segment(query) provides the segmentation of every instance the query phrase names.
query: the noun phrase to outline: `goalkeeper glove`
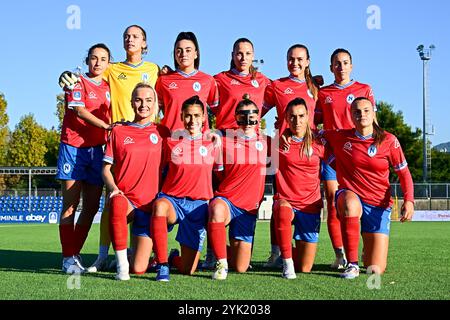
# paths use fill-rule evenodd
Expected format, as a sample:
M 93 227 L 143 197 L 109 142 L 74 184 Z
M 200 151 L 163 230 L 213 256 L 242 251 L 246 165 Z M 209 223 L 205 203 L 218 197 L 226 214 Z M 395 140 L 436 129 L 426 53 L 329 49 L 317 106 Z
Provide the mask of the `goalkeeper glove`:
M 80 78 L 75 74 L 69 71 L 66 71 L 62 73 L 59 78 L 59 83 L 60 87 L 64 89 L 65 88 L 70 90 L 74 90 L 73 89 L 76 83 L 80 82 Z

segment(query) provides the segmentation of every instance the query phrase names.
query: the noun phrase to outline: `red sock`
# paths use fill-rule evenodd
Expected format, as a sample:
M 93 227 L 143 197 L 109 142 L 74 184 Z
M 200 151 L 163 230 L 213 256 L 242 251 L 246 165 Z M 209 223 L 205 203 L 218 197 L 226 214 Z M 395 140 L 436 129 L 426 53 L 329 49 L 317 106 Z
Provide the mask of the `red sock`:
M 270 222 L 270 233 L 271 245 L 278 245 L 278 243 L 275 230 L 274 215 L 275 214 L 272 214 Z
M 127 220 L 128 200 L 124 196 L 118 195 L 111 198 L 110 203 L 110 218 L 109 222 L 111 239 L 113 246 L 114 250 L 122 250 L 127 249 L 128 245 L 128 231 Z
M 352 262 L 358 262 L 358 254 L 360 234 L 360 221 L 359 217 L 343 217 L 341 223 L 343 238 L 344 248 L 346 253 L 347 261 Z
M 291 221 L 292 215 L 292 209 L 288 207 L 284 206 L 279 206 L 275 211 L 275 221 L 274 219 L 276 237 L 280 248 L 282 258 L 287 259 L 292 257 L 292 230 L 291 226 L 292 220 Z
M 211 248 L 217 260 L 227 258 L 226 239 L 226 231 L 224 222 L 208 222 L 208 238 L 210 242 Z
M 62 248 L 62 251 L 63 257 L 70 257 L 74 255 L 75 238 L 74 233 L 74 228 L 73 224 L 60 224 L 59 227 L 60 240 Z
M 168 239 L 167 222 L 167 218 L 162 216 L 152 216 L 151 225 L 151 232 L 153 241 L 154 251 L 158 259 L 158 263 L 162 264 L 163 263 L 168 263 L 168 252 L 167 254 L 168 246 Z
M 337 216 L 337 211 L 335 205 L 331 203 L 327 205 L 328 212 L 327 221 L 327 225 L 330 238 L 334 249 L 342 248 L 343 246 L 342 236 L 341 229 L 341 223 L 338 217 Z
M 84 225 L 76 224 L 75 227 L 74 232 L 75 244 L 74 251 L 74 255 L 78 255 L 80 252 L 87 238 L 91 225 Z

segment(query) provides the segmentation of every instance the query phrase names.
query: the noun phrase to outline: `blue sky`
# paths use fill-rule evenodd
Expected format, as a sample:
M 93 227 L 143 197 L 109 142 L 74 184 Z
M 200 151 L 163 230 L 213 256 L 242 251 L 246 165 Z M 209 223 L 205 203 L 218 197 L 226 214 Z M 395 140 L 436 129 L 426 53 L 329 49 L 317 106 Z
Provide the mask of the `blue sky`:
M 88 49 L 93 43 L 104 42 L 111 48 L 115 61 L 124 61 L 125 53 L 122 47 L 122 31 L 130 24 L 140 24 L 147 30 L 150 53 L 144 58 L 160 65 L 172 65 L 172 49 L 174 40 L 180 31 L 193 31 L 198 36 L 201 52 L 201 70 L 212 75 L 229 68 L 231 46 L 238 37 L 247 37 L 255 44 L 255 58 L 265 60 L 259 69 L 273 80 L 286 75 L 286 49 L 294 43 L 301 43 L 309 46 L 312 74 L 322 74 L 326 83 L 333 82 L 333 77 L 329 70 L 329 57 L 333 50 L 339 47 L 347 48 L 353 55 L 353 79 L 372 85 L 377 100 L 382 100 L 393 104 L 396 111 L 401 110 L 407 123 L 414 127 L 422 128 L 422 63 L 416 50 L 419 44 L 436 46 L 430 65 L 430 117 L 436 134 L 430 137 L 434 145 L 450 140 L 448 89 L 445 76 L 450 70 L 450 18 L 450 2 L 444 0 L 416 1 L 397 0 L 325 1 L 284 0 L 272 1 L 249 0 L 245 1 L 127 1 L 87 1 L 83 0 L 61 1 L 17 1 L 2 1 L 0 5 L 1 41 L 0 59 L 3 63 L 0 78 L 0 92 L 4 93 L 8 102 L 9 125 L 12 130 L 24 114 L 33 113 L 38 122 L 48 128 L 57 125 L 55 96 L 60 92 L 57 79 L 61 71 L 81 65 Z M 66 11 L 72 4 L 80 9 L 80 28 L 68 29 L 67 22 L 73 16 Z M 380 22 L 379 28 L 369 29 L 367 21 Z M 375 17 L 373 11 L 367 12 L 374 4 L 381 14 Z M 268 114 L 268 126 L 273 125 L 274 111 Z

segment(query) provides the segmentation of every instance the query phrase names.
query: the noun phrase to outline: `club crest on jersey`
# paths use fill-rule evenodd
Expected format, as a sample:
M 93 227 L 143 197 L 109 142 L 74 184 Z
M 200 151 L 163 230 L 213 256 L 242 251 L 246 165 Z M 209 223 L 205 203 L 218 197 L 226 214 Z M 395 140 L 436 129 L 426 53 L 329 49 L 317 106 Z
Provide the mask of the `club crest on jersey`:
M 77 101 L 80 101 L 81 99 L 81 92 L 77 91 L 73 92 L 73 99 Z
M 289 95 L 294 94 L 294 92 L 291 88 L 287 88 L 286 90 L 285 88 L 284 94 Z
M 147 73 L 143 73 L 141 78 L 144 83 L 149 82 L 149 75 Z
M 199 92 L 201 89 L 202 88 L 200 83 L 199 82 L 195 82 L 193 85 L 193 90 L 197 92 Z
M 176 83 L 174 82 L 173 82 L 169 84 L 168 88 L 171 89 L 178 89 L 178 87 Z
M 126 137 L 124 140 L 123 144 L 125 145 L 130 144 L 134 144 L 134 140 L 130 137 Z
M 65 163 L 63 166 L 63 170 L 65 174 L 68 174 L 71 170 L 71 165 L 69 163 Z
M 308 88 L 307 93 L 310 98 L 314 98 L 314 97 L 310 90 Z
M 252 85 L 256 88 L 260 87 L 259 86 L 259 84 L 257 80 L 255 79 L 254 78 L 251 82 Z
M 352 151 L 352 146 L 351 142 L 346 142 L 343 147 L 343 149 L 348 151 Z
M 370 157 L 374 157 L 377 153 L 377 149 L 375 145 L 371 145 L 368 149 L 368 154 Z
M 153 144 L 157 144 L 158 142 L 158 138 L 156 134 L 154 133 L 153 132 L 150 136 L 150 140 Z
M 333 103 L 333 100 L 331 96 L 327 96 L 325 100 L 325 104 L 329 104 Z
M 108 102 L 109 100 L 110 102 L 110 93 L 108 90 L 105 95 Z
M 256 141 L 255 143 L 255 147 L 258 151 L 262 151 L 263 149 L 263 145 L 260 141 Z
M 199 152 L 202 157 L 205 157 L 208 153 L 208 151 L 206 147 L 205 146 L 202 146 L 199 148 Z
M 355 98 L 353 94 L 349 94 L 346 99 L 347 103 L 350 104 L 352 103 Z
M 240 82 L 234 79 L 232 79 L 230 83 L 230 85 L 240 85 Z

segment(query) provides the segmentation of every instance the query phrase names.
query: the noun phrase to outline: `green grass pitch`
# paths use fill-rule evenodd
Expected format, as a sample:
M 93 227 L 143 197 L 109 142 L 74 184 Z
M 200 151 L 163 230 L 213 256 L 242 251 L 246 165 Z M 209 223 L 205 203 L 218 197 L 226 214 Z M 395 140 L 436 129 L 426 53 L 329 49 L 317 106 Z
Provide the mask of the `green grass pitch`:
M 392 222 L 387 272 L 378 281 L 365 273 L 355 280 L 338 279 L 338 273 L 330 270 L 329 265 L 334 257 L 327 232 L 326 224 L 322 224 L 317 256 L 313 270 L 310 274 L 299 274 L 296 280 L 286 280 L 281 278 L 281 271 L 263 269 L 262 265 L 270 252 L 269 224 L 266 220 L 257 223 L 255 245 L 252 260 L 253 269 L 244 274 L 229 273 L 227 281 L 211 281 L 211 272 L 198 271 L 192 276 L 183 276 L 172 270 L 170 283 L 159 283 L 154 281 L 155 273 L 150 273 L 140 276 L 132 275 L 129 282 L 121 282 L 114 280 L 114 272 L 105 272 L 80 276 L 80 289 L 69 289 L 66 283 L 71 282 L 70 276 L 61 273 L 61 259 L 58 229 L 58 225 L 0 225 L 0 300 L 70 299 L 93 300 L 130 300 L 134 299 L 169 300 L 204 300 L 208 299 L 221 300 L 239 299 L 248 300 L 325 300 L 344 299 L 348 300 L 371 299 L 394 300 L 439 299 L 450 300 L 450 222 L 412 222 L 403 224 Z M 96 259 L 99 225 L 95 224 L 92 228 L 82 253 L 83 260 L 87 266 Z M 175 230 L 169 234 L 169 248 L 179 247 L 174 240 Z M 110 260 L 114 256 L 111 249 Z

